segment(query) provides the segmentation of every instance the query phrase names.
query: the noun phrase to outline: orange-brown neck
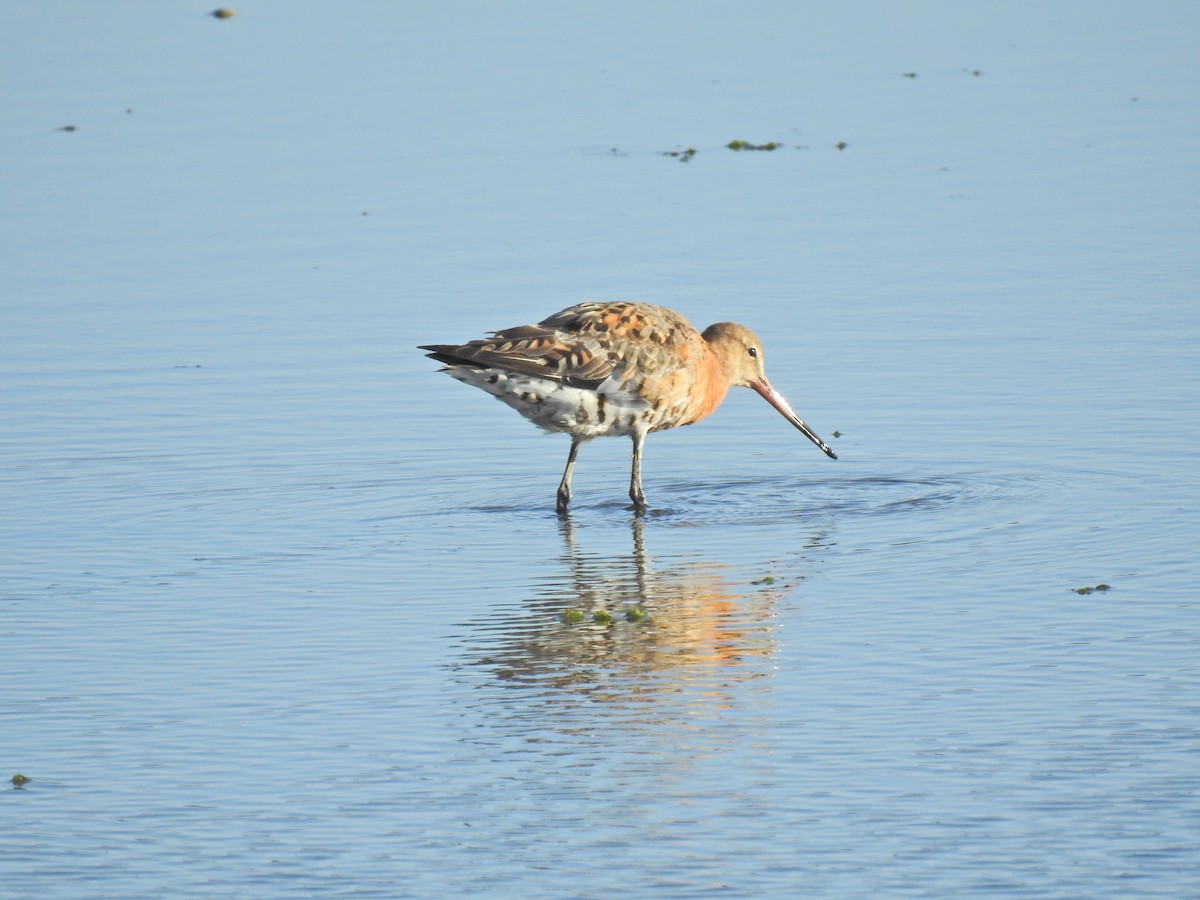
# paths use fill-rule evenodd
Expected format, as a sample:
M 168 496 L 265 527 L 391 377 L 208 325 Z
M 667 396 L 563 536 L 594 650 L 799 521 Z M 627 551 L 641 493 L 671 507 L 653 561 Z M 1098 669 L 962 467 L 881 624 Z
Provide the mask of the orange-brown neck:
M 698 421 L 712 414 L 723 402 L 731 383 L 724 361 L 718 349 L 706 341 L 704 356 L 699 367 L 699 376 L 696 388 L 697 399 L 692 408 L 693 416 L 691 422 Z

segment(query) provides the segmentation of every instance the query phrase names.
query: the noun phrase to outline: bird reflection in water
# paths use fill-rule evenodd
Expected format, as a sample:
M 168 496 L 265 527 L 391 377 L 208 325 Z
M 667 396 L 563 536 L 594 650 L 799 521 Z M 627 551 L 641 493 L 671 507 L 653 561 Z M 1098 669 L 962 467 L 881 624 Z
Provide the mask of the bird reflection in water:
M 561 566 L 555 565 L 520 612 L 501 621 L 493 619 L 472 623 L 483 642 L 471 655 L 471 662 L 488 673 L 484 687 L 526 688 L 556 706 L 608 702 L 634 707 L 689 692 L 721 705 L 740 684 L 769 674 L 776 647 L 776 604 L 794 585 L 778 574 L 761 578 L 756 584 L 733 567 L 690 557 L 672 557 L 657 566 L 646 550 L 645 521 L 636 516 L 631 519 L 632 553 L 598 554 L 583 551 L 576 527 L 568 519 L 559 522 L 564 548 Z M 570 608 L 582 612 L 583 620 L 575 624 L 564 622 L 563 613 Z M 594 616 L 600 610 L 612 615 L 611 623 L 596 622 Z M 626 616 L 631 608 L 645 611 L 645 618 L 632 620 Z

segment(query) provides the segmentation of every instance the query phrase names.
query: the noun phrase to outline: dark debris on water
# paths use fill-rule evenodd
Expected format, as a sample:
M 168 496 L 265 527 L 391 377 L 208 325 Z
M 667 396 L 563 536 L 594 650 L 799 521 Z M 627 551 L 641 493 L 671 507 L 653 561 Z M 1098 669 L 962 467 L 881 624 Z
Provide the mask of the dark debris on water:
M 736 151 L 761 151 L 772 152 L 783 145 L 779 142 L 770 142 L 756 145 L 743 140 L 738 139 L 730 142 L 726 145 L 728 149 Z
M 681 151 L 664 151 L 659 155 L 675 158 L 682 162 L 688 162 L 696 155 L 697 151 L 695 147 L 689 147 L 685 150 Z

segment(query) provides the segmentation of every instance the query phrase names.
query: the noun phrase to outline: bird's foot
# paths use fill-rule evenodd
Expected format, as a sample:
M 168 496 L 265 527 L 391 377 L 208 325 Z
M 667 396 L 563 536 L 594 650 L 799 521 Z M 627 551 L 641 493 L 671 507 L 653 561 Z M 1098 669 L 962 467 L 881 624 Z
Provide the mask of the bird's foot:
M 648 508 L 644 495 L 639 491 L 635 492 L 631 491 L 630 495 L 632 502 L 632 509 L 636 517 L 641 517 L 645 515 Z

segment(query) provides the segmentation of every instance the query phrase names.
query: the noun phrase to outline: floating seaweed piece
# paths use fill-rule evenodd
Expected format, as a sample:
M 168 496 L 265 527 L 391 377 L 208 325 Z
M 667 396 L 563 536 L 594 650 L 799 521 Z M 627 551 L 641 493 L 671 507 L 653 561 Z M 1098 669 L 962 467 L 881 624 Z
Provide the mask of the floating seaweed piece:
M 783 145 L 778 142 L 770 142 L 756 145 L 743 140 L 738 139 L 732 141 L 727 144 L 727 148 L 738 152 L 743 151 L 760 151 L 771 152 Z

